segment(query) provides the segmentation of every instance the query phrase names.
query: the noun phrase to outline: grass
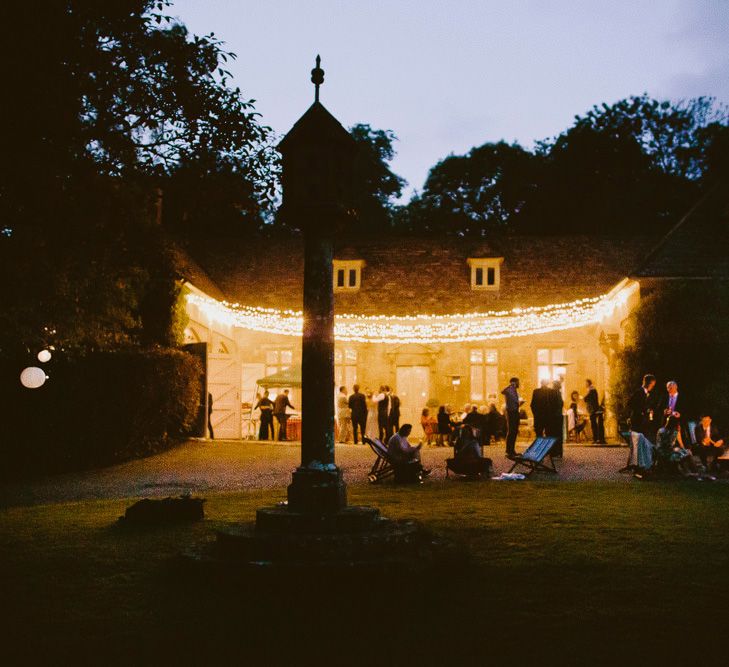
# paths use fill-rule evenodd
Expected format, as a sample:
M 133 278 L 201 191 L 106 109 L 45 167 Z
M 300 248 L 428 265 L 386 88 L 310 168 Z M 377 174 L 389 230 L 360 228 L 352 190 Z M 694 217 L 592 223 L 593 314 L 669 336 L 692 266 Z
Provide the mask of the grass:
M 474 557 L 471 565 L 432 573 L 425 582 L 351 582 L 342 589 L 324 579 L 315 596 L 308 587 L 291 587 L 211 588 L 175 578 L 169 563 L 184 547 L 207 538 L 213 525 L 252 519 L 256 508 L 280 500 L 281 490 L 209 495 L 206 521 L 195 525 L 133 532 L 115 530 L 114 522 L 130 501 L 105 500 L 0 510 L 0 580 L 5 616 L 1 646 L 21 663 L 86 664 L 213 664 L 235 650 L 240 662 L 287 663 L 293 650 L 301 651 L 297 664 L 403 664 L 405 660 L 473 662 L 566 663 L 676 664 L 698 654 L 702 665 L 725 658 L 715 632 L 729 623 L 729 487 L 723 484 L 497 483 L 449 482 L 411 488 L 388 485 L 349 487 L 350 504 L 376 504 L 387 517 L 417 519 L 436 531 L 468 545 Z M 327 642 L 313 639 L 326 630 L 332 635 Z

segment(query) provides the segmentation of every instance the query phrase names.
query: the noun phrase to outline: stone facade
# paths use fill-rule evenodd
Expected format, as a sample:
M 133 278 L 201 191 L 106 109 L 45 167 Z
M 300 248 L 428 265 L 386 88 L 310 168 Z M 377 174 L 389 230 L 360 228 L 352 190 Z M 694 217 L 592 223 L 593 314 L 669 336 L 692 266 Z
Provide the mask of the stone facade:
M 361 315 L 478 312 L 559 303 L 606 294 L 618 284 L 650 241 L 623 244 L 611 239 L 546 238 L 509 239 L 477 247 L 462 242 L 424 241 L 415 247 L 405 248 L 368 241 L 349 242 L 338 249 L 336 259 L 342 262 L 357 261 L 362 268 L 355 289 L 337 291 L 336 311 Z M 350 390 L 353 384 L 375 391 L 384 383 L 394 388 L 402 403 L 402 421 L 417 422 L 428 401 L 460 407 L 467 403 L 502 405 L 500 392 L 513 375 L 522 379 L 521 393 L 527 401 L 542 377 L 563 377 L 565 400 L 574 389 L 583 392 L 586 378 L 592 379 L 602 396 L 608 387 L 612 349 L 621 342 L 621 324 L 638 298 L 637 284 L 625 280 L 626 301 L 602 322 L 565 330 L 487 341 L 448 343 L 383 343 L 337 342 L 335 355 L 336 383 Z M 217 437 L 244 437 L 251 435 L 248 421 L 258 379 L 300 362 L 301 344 L 299 337 L 264 333 L 236 327 L 214 320 L 194 304 L 188 304 L 189 325 L 186 333 L 190 342 L 208 342 L 209 386 L 214 399 L 213 421 Z M 285 258 L 273 265 L 271 253 L 253 253 L 243 248 L 206 254 L 206 270 L 188 257 L 188 286 L 193 293 L 249 305 L 296 309 L 300 291 L 300 249 L 292 242 L 273 252 L 285 252 Z M 499 290 L 473 289 L 470 258 L 500 258 Z M 299 388 L 291 387 L 291 402 L 300 408 Z M 616 435 L 616 422 L 610 415 L 607 420 L 608 434 Z

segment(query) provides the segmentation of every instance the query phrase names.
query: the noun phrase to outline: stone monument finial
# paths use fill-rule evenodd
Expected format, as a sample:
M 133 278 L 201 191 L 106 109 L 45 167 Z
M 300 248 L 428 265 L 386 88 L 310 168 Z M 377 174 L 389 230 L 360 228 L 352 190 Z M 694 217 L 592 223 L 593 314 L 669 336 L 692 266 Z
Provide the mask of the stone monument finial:
M 319 89 L 320 85 L 324 83 L 324 70 L 320 68 L 321 60 L 320 55 L 316 55 L 316 67 L 311 70 L 311 80 L 315 87 L 315 103 L 319 103 Z

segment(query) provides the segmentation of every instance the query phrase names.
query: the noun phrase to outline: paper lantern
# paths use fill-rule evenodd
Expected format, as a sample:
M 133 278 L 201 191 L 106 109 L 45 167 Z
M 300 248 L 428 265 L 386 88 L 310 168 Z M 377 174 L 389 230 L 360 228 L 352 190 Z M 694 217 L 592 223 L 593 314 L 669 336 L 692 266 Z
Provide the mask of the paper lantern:
M 45 349 L 43 350 L 42 350 L 38 353 L 37 358 L 41 363 L 45 363 L 49 361 L 51 359 L 52 355 L 50 351 L 46 349 Z
M 47 379 L 45 372 L 41 368 L 35 367 L 27 367 L 21 372 L 20 377 L 21 384 L 25 387 L 31 389 L 39 388 L 44 384 Z

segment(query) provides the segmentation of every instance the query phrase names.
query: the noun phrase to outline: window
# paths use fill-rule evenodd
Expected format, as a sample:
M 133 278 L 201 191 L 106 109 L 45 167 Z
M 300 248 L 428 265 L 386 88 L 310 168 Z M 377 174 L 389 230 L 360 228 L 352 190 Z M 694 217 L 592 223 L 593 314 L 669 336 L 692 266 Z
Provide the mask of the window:
M 475 290 L 486 290 L 497 291 L 500 287 L 500 268 L 503 258 L 469 258 L 468 263 L 471 268 L 471 288 Z
M 357 363 L 358 357 L 357 350 L 353 348 L 335 348 L 335 383 L 337 391 L 340 386 L 346 386 L 348 393 L 351 392 L 352 387 L 357 381 Z
M 270 349 L 266 351 L 266 362 L 265 377 L 287 369 L 292 365 L 293 357 L 293 351 L 290 349 Z
M 335 291 L 358 291 L 361 285 L 361 270 L 364 265 L 363 260 L 334 260 L 333 265 L 333 273 L 334 287 Z
M 486 402 L 496 401 L 498 390 L 498 351 L 495 349 L 470 349 L 470 401 Z
M 563 348 L 551 349 L 547 348 L 537 349 L 537 382 L 544 380 L 552 381 L 560 380 L 564 386 L 564 380 L 566 373 L 565 352 Z

